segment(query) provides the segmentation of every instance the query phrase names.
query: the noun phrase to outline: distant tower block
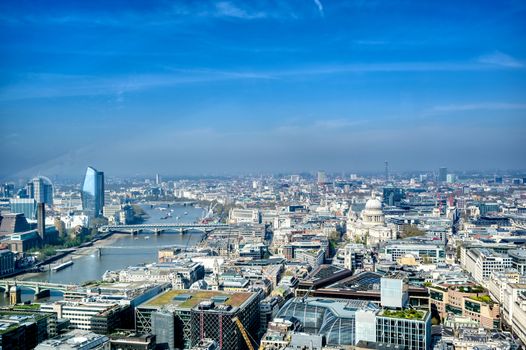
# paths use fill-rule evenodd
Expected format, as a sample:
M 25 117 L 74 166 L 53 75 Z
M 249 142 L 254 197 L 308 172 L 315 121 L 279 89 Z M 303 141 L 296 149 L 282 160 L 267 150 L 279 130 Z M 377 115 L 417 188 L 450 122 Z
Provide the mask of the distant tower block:
M 388 181 L 389 181 L 389 174 L 388 165 L 388 161 L 385 161 L 385 180 Z
M 37 206 L 37 230 L 39 235 L 42 240 L 43 241 L 44 241 L 45 235 L 45 203 L 38 203 Z

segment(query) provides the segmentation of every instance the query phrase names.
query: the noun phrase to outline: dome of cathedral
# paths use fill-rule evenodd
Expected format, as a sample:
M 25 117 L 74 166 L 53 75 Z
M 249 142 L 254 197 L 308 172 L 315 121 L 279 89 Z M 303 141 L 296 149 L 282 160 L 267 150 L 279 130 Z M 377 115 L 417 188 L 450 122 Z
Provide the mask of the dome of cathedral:
M 370 211 L 375 211 L 382 210 L 382 204 L 378 199 L 374 198 L 367 200 L 365 207 L 365 210 Z

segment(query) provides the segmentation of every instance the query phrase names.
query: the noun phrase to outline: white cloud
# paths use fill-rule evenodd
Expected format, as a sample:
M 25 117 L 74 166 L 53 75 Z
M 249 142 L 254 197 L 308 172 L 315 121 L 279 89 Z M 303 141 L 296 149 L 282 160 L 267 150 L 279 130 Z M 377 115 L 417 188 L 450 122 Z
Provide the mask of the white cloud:
M 496 52 L 490 54 L 484 55 L 479 57 L 478 61 L 481 63 L 499 66 L 511 68 L 519 68 L 524 67 L 524 64 L 520 61 L 511 56 L 498 51 L 494 51 Z

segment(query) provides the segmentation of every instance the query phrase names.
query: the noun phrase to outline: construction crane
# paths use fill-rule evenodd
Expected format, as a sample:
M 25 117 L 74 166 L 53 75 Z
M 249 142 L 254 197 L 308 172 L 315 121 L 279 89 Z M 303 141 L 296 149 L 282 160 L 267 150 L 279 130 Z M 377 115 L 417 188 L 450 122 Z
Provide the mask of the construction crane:
M 233 320 L 231 321 L 235 322 L 241 333 L 246 343 L 249 350 L 254 350 L 254 348 L 249 337 L 249 335 L 248 333 L 241 322 L 238 317 L 235 317 L 231 319 Z

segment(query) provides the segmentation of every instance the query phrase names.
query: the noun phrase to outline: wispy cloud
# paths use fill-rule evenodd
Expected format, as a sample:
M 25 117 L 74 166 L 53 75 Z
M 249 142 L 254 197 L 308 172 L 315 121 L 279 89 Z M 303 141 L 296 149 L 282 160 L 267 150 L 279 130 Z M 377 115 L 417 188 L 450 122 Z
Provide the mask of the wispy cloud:
M 483 55 L 479 57 L 478 61 L 481 63 L 499 66 L 511 68 L 519 68 L 524 67 L 524 63 L 511 56 L 501 52 L 495 51 L 494 53 Z
M 216 11 L 214 15 L 218 17 L 229 17 L 241 19 L 258 19 L 267 17 L 267 13 L 260 11 L 253 11 L 249 12 L 249 11 L 238 6 L 230 2 L 226 1 L 222 1 L 215 4 L 215 9 Z
M 322 2 L 321 4 L 321 0 L 314 0 L 314 2 L 318 10 L 318 11 L 323 18 L 324 16 L 324 8 Z
M 494 102 L 482 102 L 478 103 L 460 104 L 441 105 L 435 106 L 431 108 L 424 113 L 424 116 L 428 116 L 444 114 L 457 112 L 478 111 L 494 111 L 503 110 L 501 111 L 510 110 L 522 110 L 526 109 L 526 104 L 518 103 Z

